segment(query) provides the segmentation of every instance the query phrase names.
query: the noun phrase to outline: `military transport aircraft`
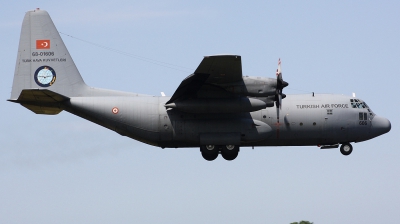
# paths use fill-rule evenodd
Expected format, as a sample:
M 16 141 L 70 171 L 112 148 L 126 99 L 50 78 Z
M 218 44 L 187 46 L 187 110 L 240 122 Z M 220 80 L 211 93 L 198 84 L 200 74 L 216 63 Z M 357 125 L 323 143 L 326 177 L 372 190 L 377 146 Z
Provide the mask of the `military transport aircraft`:
M 327 94 L 286 95 L 281 91 L 289 84 L 282 79 L 280 60 L 275 78 L 242 76 L 241 57 L 237 55 L 220 55 L 206 56 L 194 72 L 182 81 L 172 97 L 147 95 L 94 88 L 86 85 L 74 63 L 48 13 L 43 10 L 37 9 L 26 13 L 23 21 L 17 59 L 10 101 L 20 104 L 37 114 L 55 115 L 64 110 L 114 131 L 120 134 L 151 145 L 164 148 L 199 147 L 203 158 L 210 161 L 216 159 L 220 153 L 225 160 L 234 160 L 238 155 L 240 147 L 271 146 L 318 146 L 322 148 L 338 148 L 341 143 L 340 151 L 344 155 L 349 155 L 352 151 L 351 142 L 359 142 L 368 140 L 390 131 L 392 125 L 387 118 L 376 115 L 364 101 L 355 97 Z

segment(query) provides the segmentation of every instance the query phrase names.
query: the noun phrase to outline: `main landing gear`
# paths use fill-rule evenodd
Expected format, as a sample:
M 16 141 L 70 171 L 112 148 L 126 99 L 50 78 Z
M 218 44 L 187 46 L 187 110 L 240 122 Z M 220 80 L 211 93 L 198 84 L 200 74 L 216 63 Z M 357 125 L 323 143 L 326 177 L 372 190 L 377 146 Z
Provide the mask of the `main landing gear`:
M 346 156 L 351 154 L 353 149 L 352 145 L 349 143 L 345 143 L 341 145 L 340 150 L 341 153 Z
M 200 149 L 202 155 L 205 160 L 212 161 L 216 159 L 220 152 L 224 159 L 230 161 L 230 160 L 234 160 L 238 155 L 239 151 L 239 146 L 231 145 L 215 146 L 217 145 L 204 145 L 206 146 L 201 146 Z

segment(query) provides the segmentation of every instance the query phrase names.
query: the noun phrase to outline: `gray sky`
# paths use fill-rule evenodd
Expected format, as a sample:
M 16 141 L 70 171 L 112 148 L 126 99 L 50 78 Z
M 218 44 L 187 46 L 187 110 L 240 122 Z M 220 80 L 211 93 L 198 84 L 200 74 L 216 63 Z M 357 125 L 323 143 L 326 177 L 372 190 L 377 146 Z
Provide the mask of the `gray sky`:
M 4 79 L 1 83 L 0 188 L 0 223 L 257 223 L 287 223 L 304 220 L 320 223 L 398 223 L 400 219 L 400 185 L 399 170 L 400 152 L 397 139 L 400 135 L 398 126 L 400 67 L 400 3 L 396 1 L 328 1 L 260 1 L 236 3 L 232 1 L 90 1 L 23 1 L 8 1 L 3 7 L 0 23 L 2 49 L 0 56 Z M 312 92 L 350 95 L 354 92 L 370 106 L 375 113 L 388 118 L 392 124 L 392 130 L 388 134 L 366 142 L 353 144 L 354 151 L 349 157 L 342 156 L 338 150 L 320 150 L 316 147 L 279 147 L 243 148 L 235 161 L 228 162 L 220 158 L 210 163 L 202 158 L 198 149 L 162 149 L 139 143 L 65 112 L 55 116 L 36 115 L 23 107 L 6 101 L 10 96 L 22 20 L 25 12 L 38 7 L 48 10 L 59 31 L 95 43 L 143 57 L 184 67 L 176 70 L 112 52 L 64 35 L 62 36 L 86 83 L 91 86 L 156 95 L 162 91 L 171 96 L 181 81 L 195 69 L 205 55 L 228 53 L 241 55 L 244 75 L 274 77 L 278 57 L 282 59 L 283 78 L 291 84 L 283 93 L 292 94 Z

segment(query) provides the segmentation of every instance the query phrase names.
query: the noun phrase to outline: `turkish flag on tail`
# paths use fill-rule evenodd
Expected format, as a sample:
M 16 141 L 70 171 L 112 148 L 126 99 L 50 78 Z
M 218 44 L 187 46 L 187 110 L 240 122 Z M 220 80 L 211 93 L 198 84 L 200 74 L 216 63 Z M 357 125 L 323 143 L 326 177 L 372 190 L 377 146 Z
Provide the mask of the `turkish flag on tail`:
M 50 40 L 36 40 L 36 49 L 50 49 Z

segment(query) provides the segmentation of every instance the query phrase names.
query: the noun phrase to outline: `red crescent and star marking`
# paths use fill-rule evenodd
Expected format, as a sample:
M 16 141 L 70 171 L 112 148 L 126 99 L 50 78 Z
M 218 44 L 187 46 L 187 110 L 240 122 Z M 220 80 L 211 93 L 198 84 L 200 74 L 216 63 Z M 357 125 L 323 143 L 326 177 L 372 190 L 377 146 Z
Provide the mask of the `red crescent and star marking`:
M 115 108 L 112 108 L 112 113 L 114 114 L 118 114 L 119 110 L 117 107 L 113 107 Z
M 50 49 L 50 40 L 36 40 L 36 49 Z

